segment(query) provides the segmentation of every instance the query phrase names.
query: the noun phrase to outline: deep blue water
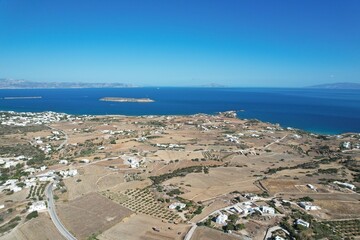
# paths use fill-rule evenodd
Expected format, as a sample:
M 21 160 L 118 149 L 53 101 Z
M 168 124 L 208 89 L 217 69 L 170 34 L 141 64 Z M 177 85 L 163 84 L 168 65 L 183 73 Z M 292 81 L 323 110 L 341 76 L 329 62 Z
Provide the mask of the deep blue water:
M 199 113 L 205 113 L 212 114 L 220 111 L 235 110 L 245 110 L 239 113 L 240 118 L 256 118 L 260 120 L 320 133 L 336 134 L 346 132 L 360 132 L 360 90 L 332 90 L 310 89 L 282 89 L 248 88 L 124 88 L 122 89 L 54 89 L 0 90 L 0 110 L 27 111 L 35 112 L 46 111 L 64 112 L 71 114 L 90 114 L 95 115 L 110 114 L 133 115 L 183 115 Z M 133 97 L 137 98 L 148 97 L 156 101 L 153 103 L 119 103 L 98 101 L 103 97 Z M 26 96 L 41 96 L 41 99 L 28 99 L 4 100 L 3 97 L 23 97 Z

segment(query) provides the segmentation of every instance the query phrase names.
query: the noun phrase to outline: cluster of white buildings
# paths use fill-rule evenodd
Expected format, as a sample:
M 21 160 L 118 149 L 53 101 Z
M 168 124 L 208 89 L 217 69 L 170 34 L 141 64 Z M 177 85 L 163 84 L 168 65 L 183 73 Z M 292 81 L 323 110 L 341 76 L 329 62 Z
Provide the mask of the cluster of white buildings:
M 241 214 L 239 215 L 245 216 L 253 214 L 253 213 L 258 212 L 262 215 L 274 215 L 276 212 L 274 208 L 268 206 L 264 206 L 264 205 L 259 206 L 252 202 L 249 201 L 245 202 L 237 203 L 231 206 L 225 208 L 224 211 L 228 212 L 230 214 Z
M 301 139 L 302 137 L 302 136 L 297 134 L 293 134 L 292 137 L 294 139 Z
M 135 140 L 139 142 L 144 142 L 148 140 L 146 137 L 140 137 Z
M 224 140 L 238 144 L 241 143 L 239 141 L 239 137 L 227 134 L 225 136 L 226 139 Z
M 2 125 L 15 126 L 16 126 L 39 125 L 53 123 L 51 122 L 57 122 L 63 120 L 76 120 L 77 118 L 78 117 L 73 117 L 70 115 L 64 113 L 46 112 L 37 113 L 29 112 L 19 112 L 9 111 L 7 112 L 0 112 L 0 121 Z
M 177 144 L 161 144 L 157 143 L 156 146 L 157 147 L 163 148 L 174 149 L 178 149 L 183 148 L 183 147 Z
M 360 149 L 360 143 L 353 143 L 349 141 L 345 142 L 344 141 L 341 145 L 342 148 L 345 149 L 349 150 L 352 149 Z
M 59 173 L 63 178 L 72 177 L 76 176 L 78 173 L 79 172 L 75 169 L 71 169 L 73 170 L 61 170 Z
M 11 191 L 15 193 L 16 192 L 18 192 L 22 190 L 22 187 L 18 186 L 19 181 L 16 179 L 8 179 L 1 187 L 0 185 L 0 190 L 3 191 L 3 190 L 7 190 Z
M 55 171 L 51 170 L 49 171 L 38 175 L 35 177 L 39 180 L 37 181 L 44 182 L 51 181 L 55 179 L 56 177 Z
M 217 211 L 218 214 L 215 220 L 216 223 L 220 225 L 225 225 L 227 224 L 228 216 L 226 213 L 230 214 L 228 215 L 234 214 L 238 214 L 244 217 L 245 216 L 258 212 L 262 215 L 275 215 L 275 209 L 271 207 L 262 205 L 263 206 L 258 206 L 254 203 L 249 201 L 250 202 L 243 202 L 235 204 L 231 206 L 227 207 L 222 210 Z
M 135 131 L 131 130 L 103 130 L 100 132 L 104 134 L 115 135 L 130 135 Z
M 49 144 L 45 144 L 41 138 L 42 137 L 35 137 L 33 143 L 33 145 L 37 146 L 38 148 L 46 154 L 49 154 L 52 150 L 52 146 Z
M 0 167 L 3 168 L 7 168 L 14 167 L 19 164 L 24 162 L 23 161 L 26 159 L 24 156 L 17 156 L 19 157 L 5 158 L 0 158 Z

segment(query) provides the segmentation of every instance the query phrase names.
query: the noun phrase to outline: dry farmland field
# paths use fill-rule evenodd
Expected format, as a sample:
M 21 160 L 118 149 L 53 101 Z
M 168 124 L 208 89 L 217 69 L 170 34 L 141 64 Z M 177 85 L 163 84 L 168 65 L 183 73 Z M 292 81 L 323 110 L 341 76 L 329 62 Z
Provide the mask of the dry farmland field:
M 180 196 L 190 200 L 197 201 L 205 201 L 210 199 L 233 191 L 250 192 L 260 192 L 260 189 L 252 183 L 258 178 L 254 177 L 244 168 L 229 167 L 225 168 L 221 167 L 215 168 L 209 168 L 209 174 L 199 173 L 193 173 L 189 174 L 184 177 L 177 177 L 164 182 L 163 185 L 171 185 L 180 186 L 181 184 L 185 184 L 182 186 L 185 190 L 185 193 Z
M 189 228 L 189 226 L 185 224 L 179 224 L 169 223 L 165 221 L 146 215 L 142 214 L 138 214 L 125 219 L 122 222 L 117 224 L 100 235 L 99 234 L 98 239 L 102 240 L 119 239 L 119 236 L 121 236 L 121 240 L 182 240 Z M 153 228 L 160 230 L 158 231 L 154 231 Z
M 33 219 L 18 227 L 12 232 L 8 235 L 2 236 L 1 239 L 4 240 L 30 240 L 34 239 L 39 240 L 47 240 L 51 239 L 64 240 L 66 239 L 60 234 L 56 228 L 52 223 L 48 214 L 44 213 L 45 214 L 40 214 L 38 218 Z
M 57 205 L 58 212 L 59 216 L 64 223 L 66 227 L 80 239 L 85 239 L 91 235 L 100 232 L 102 232 L 111 227 L 122 220 L 122 219 L 131 215 L 132 211 L 119 205 L 96 193 L 91 193 L 70 201 L 69 202 Z
M 200 228 L 197 228 L 192 237 L 191 240 L 199 240 L 197 239 L 206 240 L 235 240 L 239 239 L 238 237 L 229 235 L 210 228 L 202 227 L 198 227 Z

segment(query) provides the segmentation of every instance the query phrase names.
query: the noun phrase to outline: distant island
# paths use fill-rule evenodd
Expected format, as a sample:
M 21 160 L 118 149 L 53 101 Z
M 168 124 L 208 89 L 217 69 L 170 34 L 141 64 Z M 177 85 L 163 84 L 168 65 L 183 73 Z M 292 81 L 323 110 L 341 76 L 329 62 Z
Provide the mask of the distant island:
M 343 82 L 345 83 L 337 83 L 323 84 L 311 86 L 307 87 L 309 88 L 328 89 L 360 89 L 360 83 L 349 83 Z
M 149 98 L 131 98 L 115 97 L 106 97 L 104 98 L 99 99 L 100 101 L 117 102 L 130 102 L 147 103 L 153 102 L 155 101 Z
M 39 96 L 27 96 L 25 97 L 4 97 L 1 99 L 6 100 L 10 100 L 25 99 L 40 99 L 43 97 Z
M 3 79 L 5 78 L 1 79 L 0 80 L 0 89 L 46 89 L 69 88 L 125 88 L 136 87 L 132 85 L 124 83 L 101 83 L 71 82 L 36 82 L 24 80 L 8 79 Z

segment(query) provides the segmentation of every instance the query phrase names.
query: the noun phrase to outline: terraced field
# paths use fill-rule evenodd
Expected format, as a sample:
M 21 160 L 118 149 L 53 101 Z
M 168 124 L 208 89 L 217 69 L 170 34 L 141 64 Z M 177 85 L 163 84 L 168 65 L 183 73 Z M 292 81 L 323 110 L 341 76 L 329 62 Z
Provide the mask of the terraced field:
M 154 217 L 169 221 L 177 222 L 181 221 L 180 216 L 174 212 L 168 209 L 168 208 L 157 201 L 152 193 L 147 189 L 130 189 L 132 190 L 127 190 L 123 192 L 111 192 L 107 191 L 103 192 L 103 195 L 116 202 L 126 207 L 135 212 L 145 214 Z
M 356 219 L 352 220 L 346 220 L 332 221 L 324 222 L 327 224 L 340 236 L 344 239 L 351 239 L 356 237 L 356 239 L 360 238 L 360 219 Z

